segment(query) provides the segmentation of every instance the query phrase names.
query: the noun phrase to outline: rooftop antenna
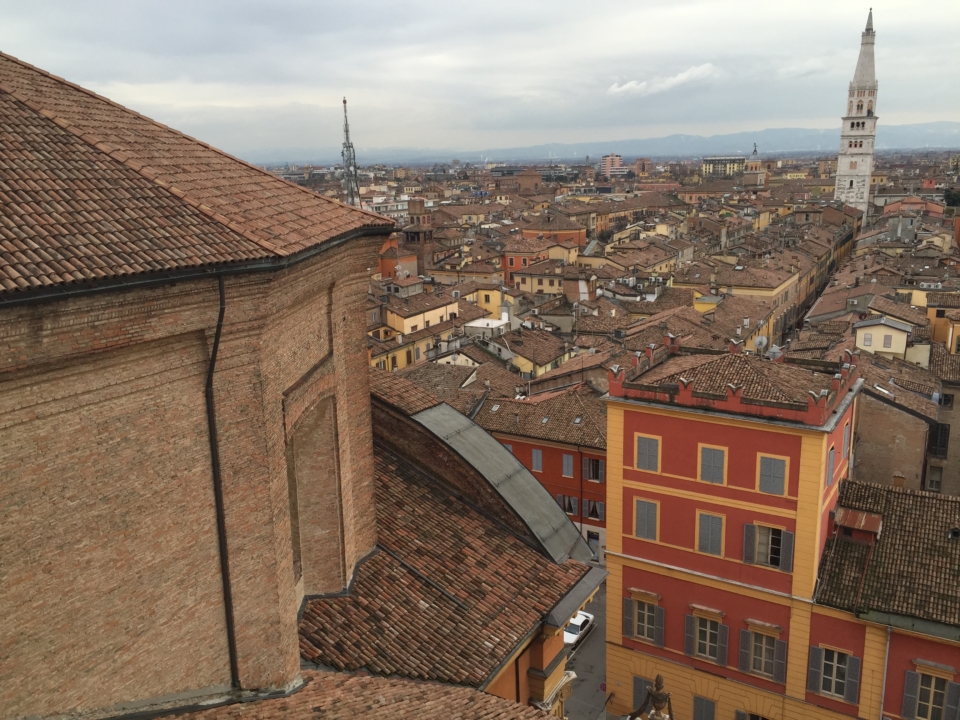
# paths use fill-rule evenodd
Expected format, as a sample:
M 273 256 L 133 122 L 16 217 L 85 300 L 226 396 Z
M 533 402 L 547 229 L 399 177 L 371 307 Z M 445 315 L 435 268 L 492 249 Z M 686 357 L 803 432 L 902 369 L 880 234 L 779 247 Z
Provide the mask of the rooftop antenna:
M 347 100 L 344 96 L 343 102 L 344 116 L 344 140 L 342 152 L 343 170 L 342 186 L 345 193 L 347 205 L 360 206 L 360 194 L 358 182 L 356 157 L 354 147 L 350 139 L 347 112 Z

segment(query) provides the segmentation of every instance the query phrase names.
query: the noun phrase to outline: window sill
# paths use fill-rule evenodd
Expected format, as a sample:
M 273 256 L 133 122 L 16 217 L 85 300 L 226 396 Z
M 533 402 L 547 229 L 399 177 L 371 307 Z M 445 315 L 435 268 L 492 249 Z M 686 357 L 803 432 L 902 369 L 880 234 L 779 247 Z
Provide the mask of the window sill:
M 602 481 L 598 479 L 589 479 L 588 477 L 587 482 L 588 482 L 596 484 L 603 484 L 603 481 Z

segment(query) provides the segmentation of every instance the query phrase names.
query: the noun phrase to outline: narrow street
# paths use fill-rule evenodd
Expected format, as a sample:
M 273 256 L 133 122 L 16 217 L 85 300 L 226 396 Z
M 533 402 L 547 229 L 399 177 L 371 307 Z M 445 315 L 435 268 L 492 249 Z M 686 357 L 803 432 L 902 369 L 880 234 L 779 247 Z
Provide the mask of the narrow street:
M 600 588 L 592 602 L 584 609 L 596 617 L 596 627 L 575 652 L 572 658 L 568 663 L 568 667 L 576 672 L 577 678 L 573 683 L 572 695 L 565 703 L 566 714 L 569 720 L 596 720 L 605 718 L 604 705 L 607 695 L 605 683 L 606 679 L 605 648 L 605 612 L 606 606 L 605 584 Z

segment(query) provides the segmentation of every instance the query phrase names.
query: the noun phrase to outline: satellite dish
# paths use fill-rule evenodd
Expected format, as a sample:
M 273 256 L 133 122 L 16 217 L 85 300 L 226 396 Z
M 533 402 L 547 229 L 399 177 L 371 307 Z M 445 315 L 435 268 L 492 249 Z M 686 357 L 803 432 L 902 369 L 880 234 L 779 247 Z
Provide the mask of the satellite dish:
M 764 348 L 766 348 L 768 341 L 765 336 L 760 336 L 754 339 L 754 345 L 757 350 L 762 352 Z

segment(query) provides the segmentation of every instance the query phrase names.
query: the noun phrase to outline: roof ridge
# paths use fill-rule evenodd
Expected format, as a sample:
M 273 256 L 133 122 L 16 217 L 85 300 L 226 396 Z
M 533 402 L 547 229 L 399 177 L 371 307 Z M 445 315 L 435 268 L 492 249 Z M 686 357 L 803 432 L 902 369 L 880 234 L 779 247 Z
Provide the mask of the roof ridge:
M 263 248 L 282 257 L 291 253 L 282 250 L 267 240 L 260 238 L 192 197 L 185 191 L 171 184 L 163 182 L 146 171 L 151 167 L 138 161 L 131 162 L 123 148 L 116 148 L 88 133 L 82 132 L 70 123 L 36 102 L 20 95 L 6 82 L 0 80 L 0 90 L 70 133 L 85 143 L 104 153 L 158 186 L 168 191 L 217 222 Z M 315 198 L 321 197 L 327 201 L 348 207 L 378 220 L 388 220 L 385 217 L 318 194 L 267 171 L 205 142 L 157 121 L 123 105 L 68 80 L 0 51 L 0 57 L 67 86 L 83 94 L 137 117 L 157 127 L 186 139 L 234 162 L 240 163 L 262 175 L 283 183 Z

